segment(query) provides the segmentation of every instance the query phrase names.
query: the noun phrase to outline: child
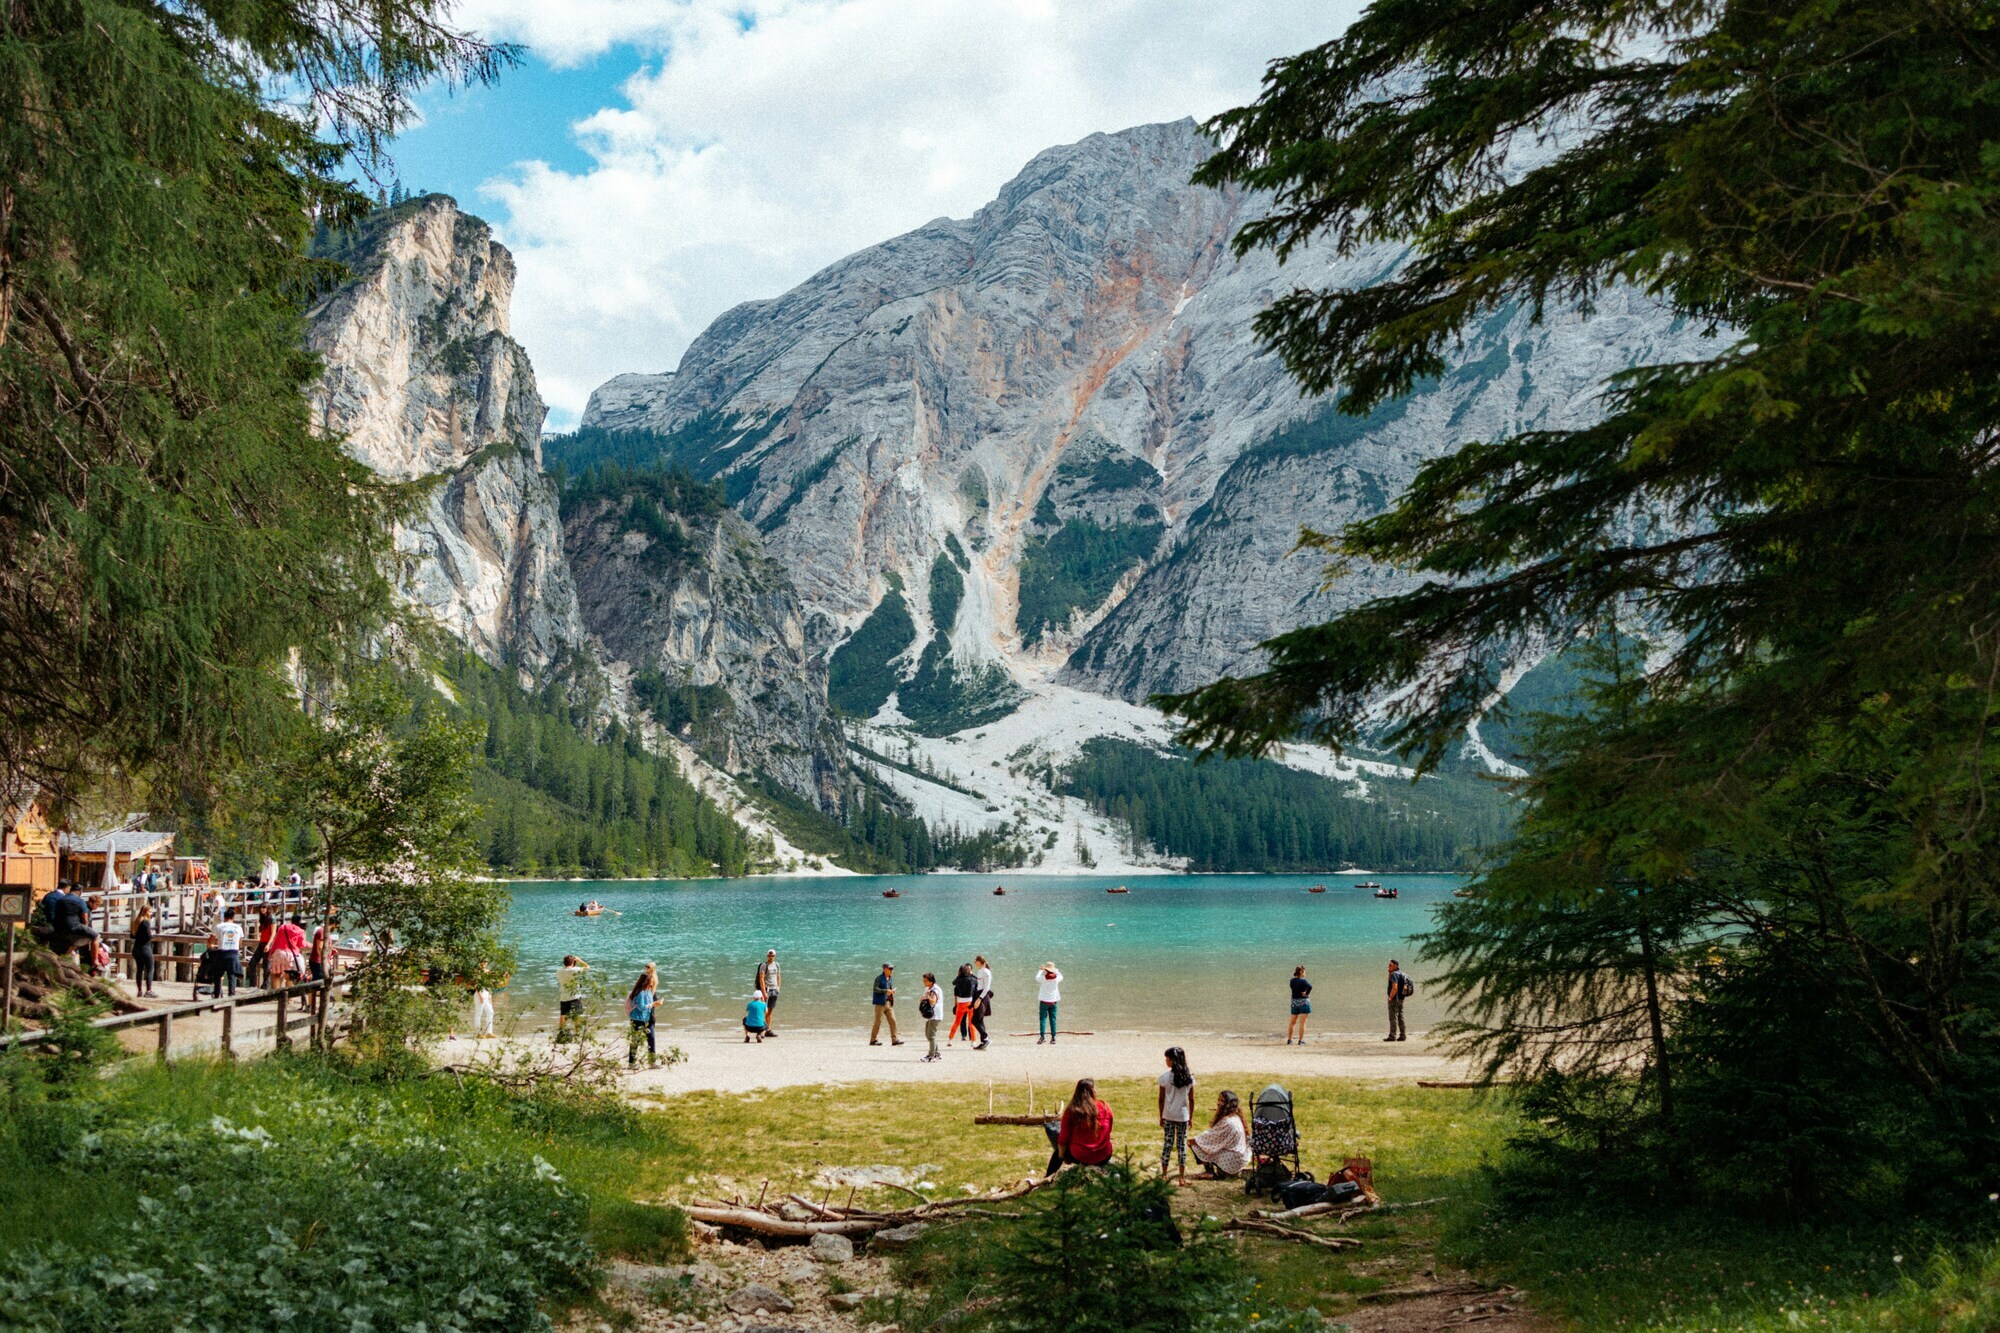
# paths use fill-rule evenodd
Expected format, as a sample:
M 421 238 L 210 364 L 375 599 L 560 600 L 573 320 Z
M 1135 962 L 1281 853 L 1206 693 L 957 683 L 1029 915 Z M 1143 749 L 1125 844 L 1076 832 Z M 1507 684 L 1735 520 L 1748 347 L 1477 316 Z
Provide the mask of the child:
M 759 990 L 754 993 L 746 1008 L 746 1014 L 743 1022 L 746 1045 L 754 1038 L 760 1045 L 766 1032 L 768 1008 L 764 992 Z
M 1159 1120 L 1163 1131 L 1161 1174 L 1166 1177 L 1170 1157 L 1179 1149 L 1179 1184 L 1186 1185 L 1187 1140 L 1194 1083 L 1183 1048 L 1176 1046 L 1165 1050 L 1166 1071 L 1158 1077 Z

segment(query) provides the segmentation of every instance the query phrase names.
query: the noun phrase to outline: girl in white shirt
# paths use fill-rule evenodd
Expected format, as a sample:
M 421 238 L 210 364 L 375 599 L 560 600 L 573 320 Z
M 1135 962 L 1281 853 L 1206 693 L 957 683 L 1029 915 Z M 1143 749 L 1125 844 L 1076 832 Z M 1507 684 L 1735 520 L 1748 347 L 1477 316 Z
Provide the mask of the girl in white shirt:
M 1187 1141 L 1194 1083 L 1183 1048 L 1176 1046 L 1165 1050 L 1166 1070 L 1158 1078 L 1159 1119 L 1163 1132 L 1161 1175 L 1165 1178 L 1170 1158 L 1177 1149 L 1179 1154 L 1179 1184 L 1186 1184 Z
M 1057 1033 L 1057 1017 L 1062 975 L 1052 962 L 1045 962 L 1038 974 L 1038 1044 L 1054 1044 Z

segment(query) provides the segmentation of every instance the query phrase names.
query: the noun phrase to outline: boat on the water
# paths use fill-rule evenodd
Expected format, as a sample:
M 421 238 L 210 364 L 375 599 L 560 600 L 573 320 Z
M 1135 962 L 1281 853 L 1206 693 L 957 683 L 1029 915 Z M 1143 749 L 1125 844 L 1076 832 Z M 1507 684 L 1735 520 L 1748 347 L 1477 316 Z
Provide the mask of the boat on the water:
M 1378 887 L 1374 890 L 1373 897 L 1380 899 L 1394 899 L 1399 897 L 1399 890 L 1394 887 Z
M 886 898 L 900 898 L 900 891 L 892 888 L 884 891 L 882 896 Z
M 1113 887 L 1107 887 L 1106 892 L 1112 894 L 1125 894 L 1130 892 L 1126 886 L 1120 885 Z
M 1004 896 L 1008 890 L 1001 886 L 996 886 L 992 891 L 995 896 Z
M 1358 883 L 1355 887 L 1364 890 L 1380 890 L 1383 886 L 1378 882 L 1370 880 L 1365 880 Z
M 1311 894 L 1323 894 L 1327 892 L 1327 887 L 1323 884 L 1315 884 L 1308 887 L 1306 891 Z
M 605 910 L 601 903 L 594 901 L 580 905 L 576 910 L 575 915 L 581 917 L 593 917 L 602 915 Z

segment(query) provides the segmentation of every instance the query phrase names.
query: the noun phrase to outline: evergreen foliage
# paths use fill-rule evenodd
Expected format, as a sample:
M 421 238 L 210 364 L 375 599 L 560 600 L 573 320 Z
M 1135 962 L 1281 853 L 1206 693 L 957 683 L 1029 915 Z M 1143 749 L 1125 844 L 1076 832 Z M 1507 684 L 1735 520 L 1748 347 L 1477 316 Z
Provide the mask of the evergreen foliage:
M 573 706 L 556 685 L 534 695 L 466 653 L 446 664 L 463 713 L 486 724 L 481 766 L 473 774 L 475 794 L 483 807 L 473 833 L 493 871 L 524 876 L 688 876 L 747 873 L 753 850 L 738 825 L 694 787 L 671 759 L 649 752 L 635 735 L 615 723 L 594 736 L 591 712 Z
M 1190 869 L 1203 872 L 1311 872 L 1358 865 L 1382 869 L 1462 870 L 1480 850 L 1504 840 L 1509 826 L 1504 801 L 1489 785 L 1458 777 L 1428 779 L 1413 791 L 1394 790 L 1380 799 L 1357 799 L 1341 783 L 1266 760 L 1219 760 L 1196 764 L 1189 755 L 1166 755 L 1130 741 L 1098 737 L 1086 743 L 1064 774 L 1065 789 L 1101 813 L 1128 823 L 1136 844 L 1190 859 Z
M 891 661 L 907 650 L 916 637 L 915 623 L 903 594 L 900 577 L 891 573 L 888 592 L 858 629 L 836 649 L 829 661 L 828 696 L 835 711 L 851 717 L 868 718 L 879 712 L 899 683 Z
M 1045 632 L 1065 628 L 1076 610 L 1091 610 L 1102 604 L 1118 581 L 1128 570 L 1150 558 L 1159 546 L 1165 525 L 1155 521 L 1102 525 L 1074 516 L 1049 536 L 1032 536 L 1026 541 L 1018 567 L 1019 589 L 1017 624 L 1024 647 L 1038 643 Z
M 388 520 L 415 496 L 386 485 L 312 427 L 303 390 L 317 371 L 304 346 L 303 304 L 339 273 L 306 253 L 313 221 L 358 217 L 368 201 L 338 178 L 350 147 L 368 164 L 409 112 L 413 91 L 432 78 L 487 80 L 512 56 L 445 28 L 436 0 L 148 4 L 122 0 L 58 0 L 8 7 L 0 21 L 0 279 L 0 667 L 0 765 L 11 780 L 39 779 L 58 804 L 105 768 L 188 783 L 272 744 L 294 711 L 280 671 L 297 649 L 309 663 L 332 661 L 388 609 Z
M 1470 443 L 1426 466 L 1389 512 L 1308 545 L 1417 572 L 1410 590 L 1272 640 L 1268 671 L 1163 702 L 1186 716 L 1189 743 L 1244 754 L 1301 734 L 1350 745 L 1389 719 L 1393 743 L 1433 765 L 1450 752 L 1508 664 L 1549 642 L 1636 629 L 1657 648 L 1646 660 L 1613 653 L 1583 715 L 1552 719 L 1536 745 L 1520 839 L 1443 919 L 1431 946 L 1459 1012 L 1459 1046 L 1575 1105 L 1549 1131 L 1665 1188 L 1801 1208 L 1870 1190 L 1982 1191 L 2000 1164 L 1999 844 L 1990 811 L 2000 575 L 2000 390 L 1989 310 L 2000 275 L 2000 31 L 1984 8 L 1913 0 L 1778 6 L 1746 0 L 1475 5 L 1379 0 L 1341 38 L 1271 67 L 1262 98 L 1210 126 L 1225 142 L 1198 179 L 1272 191 L 1279 205 L 1238 234 L 1239 248 L 1407 246 L 1399 266 L 1371 287 L 1288 292 L 1257 325 L 1309 392 L 1341 391 L 1343 411 L 1373 412 L 1447 369 L 1445 353 L 1505 309 L 1584 311 L 1607 289 L 1630 284 L 1714 339 L 1699 355 L 1614 376 L 1598 423 Z

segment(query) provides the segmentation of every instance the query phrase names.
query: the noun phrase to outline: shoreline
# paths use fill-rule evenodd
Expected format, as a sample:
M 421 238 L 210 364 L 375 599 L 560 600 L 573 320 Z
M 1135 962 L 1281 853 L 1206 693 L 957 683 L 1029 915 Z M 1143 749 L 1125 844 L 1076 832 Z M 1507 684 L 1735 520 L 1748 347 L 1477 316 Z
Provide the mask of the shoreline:
M 884 879 L 951 878 L 984 880 L 1004 877 L 1135 880 L 1154 878 L 1270 878 L 1349 877 L 1382 875 L 1466 878 L 1473 872 L 1464 870 L 1402 869 L 1279 871 L 1198 871 L 1164 868 L 1125 873 L 1109 873 L 1033 867 L 977 872 L 952 869 L 890 873 L 858 872 L 837 868 L 826 870 L 797 870 L 754 872 L 743 876 L 707 876 L 685 877 L 632 876 L 595 878 L 573 877 L 481 876 L 480 882 L 504 884 L 691 884 L 771 879 Z
M 807 1085 L 833 1086 L 869 1083 L 992 1084 L 996 1111 L 1023 1112 L 1030 1087 L 1037 1105 L 1067 1091 L 1077 1079 L 1151 1077 L 1160 1073 L 1166 1046 L 1182 1045 L 1198 1078 L 1215 1087 L 1226 1077 L 1244 1085 L 1234 1089 L 1249 1098 L 1266 1083 L 1299 1077 L 1335 1077 L 1375 1081 L 1458 1080 L 1468 1077 L 1465 1067 L 1437 1051 L 1423 1035 L 1393 1044 L 1372 1033 L 1332 1032 L 1311 1035 L 1303 1046 L 1287 1046 L 1281 1037 L 1154 1031 L 1110 1031 L 1064 1036 L 1052 1046 L 996 1030 L 990 1049 L 981 1052 L 960 1041 L 935 1064 L 924 1063 L 922 1020 L 901 1025 L 902 1046 L 868 1044 L 866 1028 L 787 1028 L 762 1043 L 744 1043 L 739 1030 L 656 1030 L 660 1053 L 678 1046 L 687 1059 L 671 1068 L 647 1069 L 642 1048 L 639 1068 L 623 1080 L 626 1096 L 661 1097 L 704 1092 L 736 1094 Z M 458 1035 L 441 1045 L 440 1054 L 450 1062 L 507 1055 L 509 1051 L 549 1046 L 551 1037 L 545 1032 L 507 1034 L 485 1042 Z M 622 1059 L 625 1051 L 624 1025 L 608 1023 L 597 1041 L 601 1049 Z

